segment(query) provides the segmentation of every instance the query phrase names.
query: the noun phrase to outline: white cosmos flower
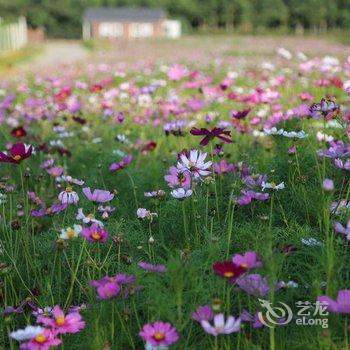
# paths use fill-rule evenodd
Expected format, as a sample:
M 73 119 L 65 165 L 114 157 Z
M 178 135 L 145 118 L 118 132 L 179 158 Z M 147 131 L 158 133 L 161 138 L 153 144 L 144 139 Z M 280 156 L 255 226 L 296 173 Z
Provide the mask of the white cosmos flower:
M 207 157 L 207 153 L 203 153 L 197 150 L 191 150 L 189 157 L 185 154 L 181 154 L 180 159 L 177 165 L 178 169 L 183 172 L 186 171 L 190 171 L 192 175 L 196 178 L 203 176 L 207 176 L 211 173 L 210 168 L 212 164 L 212 161 L 205 162 L 205 158 Z
M 39 326 L 32 326 L 28 325 L 25 329 L 20 329 L 16 331 L 10 333 L 10 337 L 11 337 L 16 340 L 21 341 L 31 339 L 42 333 L 44 330 L 44 328 Z
M 70 239 L 76 238 L 80 233 L 82 230 L 82 226 L 80 225 L 74 225 L 72 229 L 72 227 L 68 227 L 67 229 L 62 229 L 61 231 L 60 238 L 65 240 Z
M 177 188 L 179 189 L 174 189 L 171 193 L 172 196 L 177 199 L 183 199 L 191 196 L 193 192 L 192 191 L 191 189 L 186 190 L 183 188 Z
M 82 208 L 79 208 L 78 210 L 78 214 L 76 215 L 76 219 L 79 220 L 83 221 L 86 224 L 94 223 L 101 227 L 105 226 L 104 225 L 101 221 L 97 220 L 93 214 L 88 214 L 86 217 L 85 215 Z
M 59 194 L 58 198 L 62 204 L 76 204 L 79 202 L 79 198 L 77 193 L 74 191 L 73 191 L 72 187 L 67 187 L 66 189 Z
M 278 185 L 272 182 L 271 183 L 263 182 L 262 183 L 262 190 L 264 191 L 266 189 L 280 190 L 284 189 L 285 187 L 284 182 L 283 182 L 279 184 Z
M 211 335 L 216 336 L 220 334 L 230 334 L 239 331 L 241 322 L 240 318 L 235 319 L 233 316 L 228 316 L 228 317 L 225 323 L 225 321 L 224 314 L 221 313 L 214 316 L 213 325 L 208 322 L 207 320 L 203 320 L 201 321 L 201 325 L 205 331 L 206 332 Z
M 136 213 L 138 218 L 141 219 L 152 219 L 153 217 L 157 217 L 158 215 L 157 213 L 153 213 L 145 208 L 138 208 Z

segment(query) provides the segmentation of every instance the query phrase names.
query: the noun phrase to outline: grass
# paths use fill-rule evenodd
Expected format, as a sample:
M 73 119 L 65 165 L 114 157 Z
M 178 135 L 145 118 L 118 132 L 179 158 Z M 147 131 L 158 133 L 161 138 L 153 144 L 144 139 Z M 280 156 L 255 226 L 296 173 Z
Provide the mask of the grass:
M 257 295 L 250 295 L 213 273 L 212 264 L 248 250 L 256 250 L 263 262 L 263 267 L 253 271 L 267 277 L 270 287 L 278 281 L 296 281 L 299 288 L 283 288 L 266 296 L 270 301 L 287 303 L 296 313 L 296 301 L 315 302 L 317 296 L 326 293 L 334 298 L 338 290 L 347 288 L 350 282 L 348 245 L 343 237 L 334 233 L 331 225 L 335 220 L 345 222 L 346 215 L 335 218 L 328 212 L 331 201 L 349 197 L 349 180 L 346 172 L 335 168 L 330 160 L 317 157 L 316 150 L 325 146 L 316 141 L 316 134 L 324 126 L 315 120 L 297 118 L 279 123 L 277 127 L 289 130 L 305 130 L 309 135 L 307 139 L 294 140 L 276 136 L 258 138 L 231 130 L 235 143 L 224 145 L 225 156 L 212 158 L 215 162 L 225 159 L 232 163 L 249 165 L 252 174 L 267 174 L 269 181 L 285 182 L 286 189 L 271 194 L 268 202 L 253 202 L 248 206 L 240 206 L 234 201 L 244 187 L 240 172 L 212 176 L 212 181 L 200 182 L 194 186 L 194 194 L 182 202 L 171 197 L 164 178 L 168 168 L 177 163 L 177 153 L 184 149 L 198 148 L 199 138 L 186 133 L 184 137 L 166 136 L 161 127 L 155 127 L 162 103 L 172 90 L 183 102 L 194 96 L 204 98 L 197 89 L 184 89 L 182 83 L 170 81 L 159 68 L 147 73 L 129 72 L 122 81 L 145 87 L 155 80 L 163 79 L 168 83 L 151 95 L 153 112 L 151 118 L 146 117 L 148 109 L 142 106 L 130 95 L 124 99 L 111 99 L 116 111 L 125 111 L 126 121 L 117 125 L 112 118 L 103 117 L 101 105 L 103 94 L 74 88 L 73 93 L 84 105 L 79 115 L 87 120 L 85 127 L 72 121 L 72 114 L 65 110 L 56 112 L 53 120 L 43 117 L 40 108 L 30 112 L 37 117 L 26 126 L 28 134 L 24 141 L 38 146 L 44 142 L 48 144 L 47 152 L 40 151 L 19 165 L 2 164 L 0 170 L 7 199 L 1 206 L 1 300 L 4 307 L 17 305 L 28 298 L 40 307 L 59 305 L 63 307 L 83 305 L 82 315 L 87 326 L 80 334 L 63 336 L 63 349 L 141 349 L 144 341 L 137 335 L 145 323 L 157 320 L 169 321 L 182 336 L 173 349 L 348 349 L 346 324 L 347 315 L 328 315 L 329 329 L 318 326 L 298 326 L 293 322 L 283 327 L 254 329 L 251 323 L 244 323 L 240 332 L 216 338 L 205 334 L 200 325 L 191 319 L 191 314 L 201 304 L 215 304 L 221 312 L 238 316 L 245 308 L 253 314 L 261 308 Z M 53 203 L 63 188 L 39 166 L 48 157 L 54 158 L 57 165 L 64 167 L 65 173 L 84 180 L 87 186 L 115 191 L 117 197 L 110 203 L 118 209 L 104 223 L 110 236 L 106 244 L 90 244 L 81 237 L 65 242 L 58 239 L 61 229 L 76 224 L 77 206 L 71 205 L 59 215 L 36 218 L 29 214 L 34 207 L 24 194 L 32 190 L 47 203 Z M 110 300 L 99 300 L 89 282 L 118 272 L 136 275 L 136 282 L 125 299 L 121 294 Z M 203 111 L 182 114 L 182 118 L 201 126 L 207 126 L 203 117 L 214 110 L 219 115 L 209 126 L 214 127 L 220 120 L 229 120 L 229 112 L 234 109 L 243 109 L 247 104 L 226 99 L 208 105 Z M 17 349 L 17 342 L 7 337 L 10 331 L 35 322 L 29 309 L 22 313 L 6 316 L 1 321 L 0 343 L 4 349 Z M 296 96 L 306 88 L 292 74 L 286 73 L 288 84 L 278 87 L 284 111 L 300 104 Z M 43 96 L 50 112 L 52 97 L 59 90 L 53 85 L 40 85 L 29 79 L 30 94 L 16 93 L 16 103 L 22 106 L 29 97 Z M 316 101 L 329 94 L 348 105 L 344 91 L 336 88 L 320 88 L 311 83 L 321 75 L 316 71 L 306 77 L 309 91 Z M 52 128 L 58 124 L 74 134 L 62 140 L 72 156 L 63 158 L 49 142 L 59 138 Z M 134 157 L 129 167 L 112 174 L 107 167 L 118 158 L 111 152 L 116 149 Z M 236 84 L 243 88 L 259 85 L 263 75 L 241 71 Z M 147 273 L 136 266 L 140 260 L 166 265 L 168 270 L 165 274 Z M 78 206 L 100 218 L 96 206 L 85 198 L 79 186 L 73 186 L 80 198 Z M 159 214 L 152 221 L 136 219 L 136 211 L 141 206 Z M 209 67 L 202 72 L 214 77 L 213 85 L 217 86 L 225 75 L 226 67 L 215 71 Z M 150 199 L 144 197 L 144 191 L 166 189 L 166 198 Z M 323 192 L 322 185 L 323 178 L 332 178 L 336 184 L 334 192 Z M 154 151 L 140 152 L 140 143 L 153 140 L 158 144 Z M 1 128 L 3 138 L 0 146 L 16 141 L 10 136 L 10 127 Z M 326 130 L 337 138 L 346 141 L 344 129 Z M 307 246 L 300 240 L 312 238 L 322 241 L 322 245 Z M 124 134 L 131 143 L 119 143 L 115 138 L 117 134 Z M 251 105 L 250 119 L 265 105 Z M 77 79 L 88 81 L 87 75 L 70 76 L 72 87 Z M 97 72 L 88 83 L 94 83 L 107 77 Z M 120 88 L 120 81 L 115 78 L 106 89 Z M 297 147 L 297 155 L 289 155 L 287 151 L 295 143 Z M 286 246 L 294 246 L 295 253 L 286 253 Z M 11 106 L 5 113 L 11 116 L 14 111 Z M 25 117 L 15 115 L 21 125 Z M 15 92 L 16 82 L 7 89 Z M 210 144 L 201 149 L 210 153 Z M 102 141 L 94 144 L 95 137 L 100 137 Z M 278 75 L 284 67 L 280 67 L 274 74 Z M 146 122 L 135 122 L 142 116 Z M 5 190 L 12 184 L 14 191 Z M 112 77 L 113 68 L 106 76 Z
M 23 48 L 12 52 L 0 53 L 0 72 L 8 72 L 15 68 L 17 66 L 28 61 L 32 60 L 35 56 L 39 54 L 41 50 L 39 46 L 37 45 L 29 45 Z

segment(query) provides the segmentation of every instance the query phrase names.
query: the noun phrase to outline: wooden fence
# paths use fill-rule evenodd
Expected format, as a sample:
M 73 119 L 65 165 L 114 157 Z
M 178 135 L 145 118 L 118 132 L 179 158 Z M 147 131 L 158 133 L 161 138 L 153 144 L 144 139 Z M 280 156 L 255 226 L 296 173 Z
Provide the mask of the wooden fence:
M 0 52 L 17 50 L 21 48 L 27 44 L 27 25 L 25 17 L 20 17 L 17 22 L 11 23 L 5 23 L 0 19 Z

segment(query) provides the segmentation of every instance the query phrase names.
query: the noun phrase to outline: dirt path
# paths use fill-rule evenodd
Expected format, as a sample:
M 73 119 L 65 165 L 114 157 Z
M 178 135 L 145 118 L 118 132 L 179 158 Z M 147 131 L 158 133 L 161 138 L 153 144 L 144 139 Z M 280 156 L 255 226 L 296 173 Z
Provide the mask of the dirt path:
M 85 59 L 89 56 L 89 52 L 79 42 L 71 41 L 49 41 L 44 44 L 43 51 L 38 55 L 31 60 L 25 63 L 21 66 L 21 70 L 30 71 L 44 70 L 63 65 L 67 65 L 81 61 Z

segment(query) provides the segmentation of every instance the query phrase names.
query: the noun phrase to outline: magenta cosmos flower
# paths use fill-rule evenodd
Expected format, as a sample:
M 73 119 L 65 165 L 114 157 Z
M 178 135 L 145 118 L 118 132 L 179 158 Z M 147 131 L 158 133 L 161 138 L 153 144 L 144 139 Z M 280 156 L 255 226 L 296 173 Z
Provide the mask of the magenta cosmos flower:
M 253 251 L 248 251 L 243 255 L 237 254 L 233 256 L 232 261 L 235 265 L 241 266 L 243 268 L 247 270 L 258 267 L 262 267 L 262 263 L 257 256 L 257 254 Z
M 86 197 L 89 201 L 101 203 L 104 203 L 110 201 L 114 198 L 114 194 L 108 191 L 99 189 L 95 189 L 92 193 L 90 187 L 85 187 L 84 189 L 83 187 L 83 192 Z
M 201 140 L 200 145 L 204 146 L 206 145 L 212 140 L 216 137 L 218 138 L 225 143 L 231 143 L 233 142 L 231 138 L 231 131 L 225 130 L 223 128 L 219 128 L 215 127 L 214 128 L 210 130 L 205 128 L 198 129 L 198 128 L 193 127 L 190 131 L 191 134 L 197 136 L 203 136 L 205 137 Z
M 90 242 L 95 243 L 105 243 L 108 238 L 108 232 L 99 226 L 95 223 L 94 223 L 89 227 L 85 228 L 81 231 L 81 235 L 87 240 Z
M 328 296 L 327 295 L 323 295 L 318 297 L 317 300 L 318 301 L 327 305 L 327 310 L 330 312 L 340 314 L 350 314 L 350 289 L 346 290 L 346 289 L 339 291 L 337 297 L 336 301 L 332 299 Z
M 51 313 L 53 317 L 47 317 L 42 315 L 38 316 L 37 320 L 38 322 L 55 330 L 58 334 L 73 333 L 77 333 L 85 327 L 85 323 L 81 316 L 78 312 L 70 312 L 65 315 L 63 311 L 58 304 L 53 309 Z
M 61 340 L 57 338 L 56 339 L 57 334 L 55 331 L 48 329 L 44 329 L 42 332 L 36 335 L 31 339 L 27 342 L 21 344 L 20 347 L 21 350 L 49 350 L 50 348 L 59 346 L 61 344 Z
M 116 296 L 120 293 L 122 285 L 134 283 L 136 279 L 135 276 L 120 273 L 115 276 L 106 276 L 99 280 L 92 280 L 90 283 L 92 287 L 96 288 L 97 294 L 100 299 L 110 299 Z
M 17 143 L 10 148 L 9 153 L 8 155 L 7 152 L 0 152 L 0 162 L 2 162 L 18 164 L 23 160 L 30 157 L 32 154 L 33 148 L 31 145 L 27 145 L 23 143 Z
M 174 188 L 180 187 L 186 189 L 192 188 L 191 187 L 191 176 L 189 171 L 182 171 L 178 169 L 174 166 L 171 166 L 168 171 L 168 174 L 164 176 L 165 181 L 167 181 L 169 187 Z
M 146 324 L 140 332 L 139 335 L 148 343 L 153 347 L 168 346 L 178 341 L 179 337 L 176 328 L 169 323 L 160 321 L 157 321 L 152 324 Z

